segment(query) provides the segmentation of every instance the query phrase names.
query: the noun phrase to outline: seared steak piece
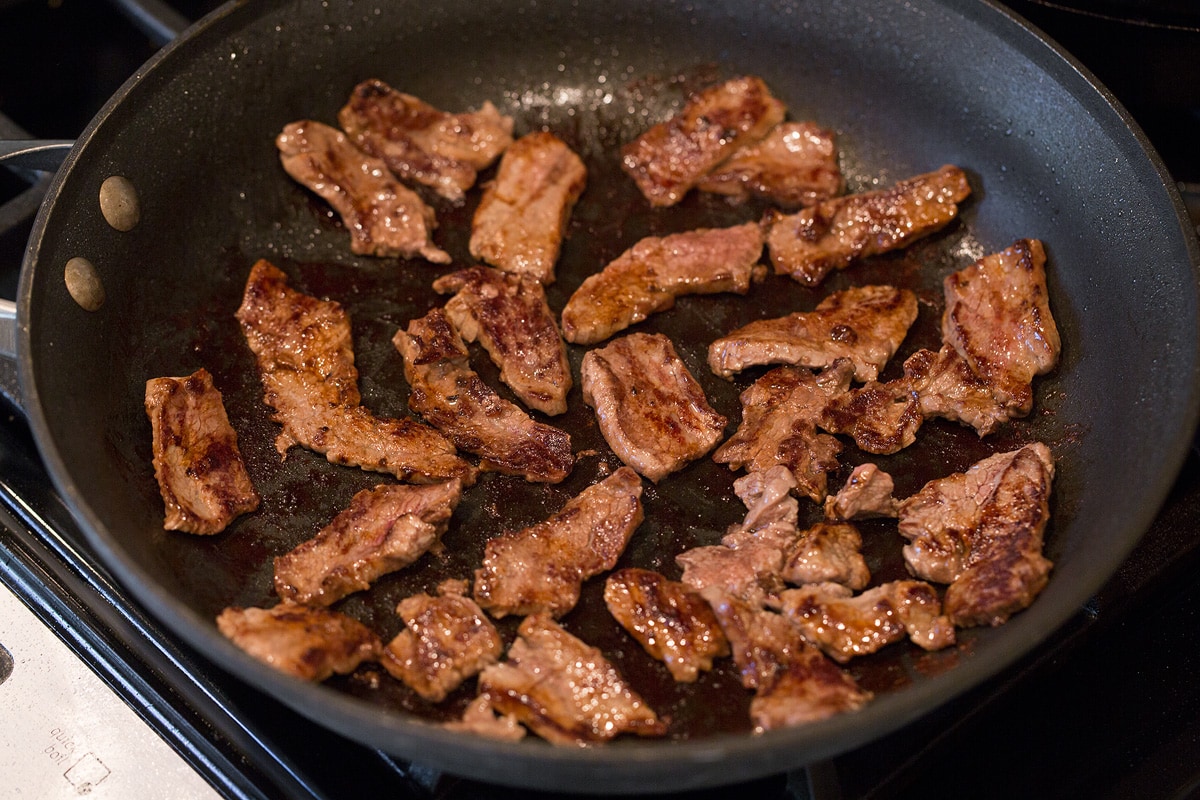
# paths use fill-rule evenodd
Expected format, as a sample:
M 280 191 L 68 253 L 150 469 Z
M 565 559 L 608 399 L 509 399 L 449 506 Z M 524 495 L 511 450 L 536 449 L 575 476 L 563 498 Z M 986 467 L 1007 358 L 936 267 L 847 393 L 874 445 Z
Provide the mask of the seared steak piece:
M 591 485 L 546 520 L 523 530 L 506 532 L 487 542 L 482 565 L 475 573 L 474 597 L 477 603 L 497 617 L 543 613 L 558 618 L 576 606 L 583 581 L 614 566 L 644 516 L 641 500 L 642 481 L 631 468 L 622 467 L 603 480 Z
M 676 298 L 685 295 L 729 292 L 743 295 L 748 292 L 752 281 L 763 276 L 765 271 L 758 264 L 762 249 L 762 235 L 758 224 L 748 223 L 730 228 L 700 229 L 659 237 L 649 237 L 642 239 L 599 272 L 588 276 L 569 299 L 562 311 L 563 334 L 568 341 L 579 344 L 597 343 L 653 314 L 673 307 Z
M 548 306 L 543 285 L 531 278 L 479 266 L 446 275 L 434 281 L 434 289 L 440 293 L 453 295 L 445 305 L 445 312 L 467 342 L 480 341 L 500 370 L 500 377 L 526 405 L 548 415 L 562 414 L 567 408 L 566 396 L 573 384 L 566 348 L 554 317 Z
M 153 467 L 165 508 L 164 529 L 209 535 L 223 531 L 237 516 L 257 510 L 261 500 L 251 481 L 238 448 L 237 436 L 228 419 L 221 394 L 207 370 L 201 368 L 190 376 L 153 378 L 146 382 L 144 406 L 151 424 Z
M 872 381 L 863 386 L 833 398 L 821 413 L 818 425 L 830 433 L 850 435 L 860 450 L 877 455 L 893 454 L 913 443 L 925 418 L 920 405 L 919 396 L 908 379 L 900 378 L 884 383 Z
M 919 311 L 914 292 L 889 286 L 874 285 L 849 288 L 829 295 L 811 312 L 797 312 L 781 318 L 754 321 L 713 342 L 709 347 L 708 362 L 714 374 L 727 378 L 751 366 L 781 363 L 818 369 L 828 367 L 840 358 L 849 358 L 855 367 L 854 379 L 861 382 L 873 381 L 901 344 Z
M 439 702 L 466 680 L 498 661 L 504 650 L 504 644 L 494 625 L 467 595 L 466 581 L 447 580 L 439 586 L 437 598 L 423 593 L 403 599 L 396 610 L 407 626 L 382 650 L 381 663 L 392 676 L 402 681 L 428 702 Z
M 955 626 L 942 613 L 941 601 L 933 587 L 922 581 L 904 580 L 883 584 L 857 595 L 848 588 L 836 583 L 819 583 L 785 591 L 781 596 L 783 612 L 800 628 L 805 638 L 839 663 L 846 663 L 855 657 L 873 653 L 887 645 L 907 638 L 927 651 L 942 649 L 955 643 Z
M 922 349 L 912 354 L 904 363 L 904 375 L 916 392 L 921 412 L 926 418 L 939 417 L 963 423 L 976 429 L 981 437 L 996 431 L 997 427 L 1012 417 L 1011 412 L 995 399 L 988 383 L 973 372 L 966 360 L 950 345 L 944 344 L 938 352 Z
M 779 553 L 777 578 L 795 584 L 824 581 L 835 581 L 857 589 L 867 586 L 871 575 L 861 552 L 862 541 L 858 531 L 848 524 L 819 523 L 802 531 L 798 526 L 798 503 L 791 493 L 796 487 L 795 478 L 786 467 L 776 466 L 764 472 L 751 472 L 734 482 L 734 490 L 749 509 L 743 523 L 731 527 L 722 539 L 722 544 L 735 550 L 773 548 Z
M 718 589 L 704 592 L 730 642 L 733 658 L 740 672 L 744 686 L 756 690 L 749 714 L 758 732 L 808 723 L 860 708 L 872 698 L 872 693 L 858 687 L 853 678 L 822 654 L 820 650 L 803 639 L 799 628 L 786 616 L 747 603 Z
M 763 605 L 775 597 L 785 587 L 782 578 L 783 552 L 771 544 L 749 540 L 734 548 L 722 544 L 696 547 L 677 554 L 675 560 L 682 570 L 681 582 L 693 590 L 701 593 L 713 589 L 735 596 L 753 605 Z
M 683 109 L 671 119 L 655 125 L 621 149 L 622 167 L 653 206 L 660 207 L 674 205 L 707 174 L 746 144 L 760 140 L 784 118 L 786 108 L 771 93 L 763 81 L 756 77 L 738 77 L 706 89 L 690 97 Z
M 1032 379 L 1051 370 L 1056 365 L 1061 348 L 1060 337 L 1049 307 L 1045 270 L 1045 252 L 1040 240 L 1022 239 L 1001 252 L 984 257 L 971 266 L 947 276 L 944 282 L 946 308 L 943 318 L 943 339 L 965 359 L 973 372 L 986 381 L 996 399 L 1012 416 L 1023 416 L 1031 410 L 1033 401 Z
M 237 316 L 249 347 L 256 357 L 264 391 L 264 402 L 275 410 L 272 419 L 283 426 L 275 445 L 282 456 L 296 443 L 325 455 L 330 462 L 394 475 L 401 480 L 424 483 L 460 478 L 466 486 L 474 482 L 477 470 L 458 455 L 452 443 L 435 430 L 410 419 L 378 419 L 360 404 L 349 317 L 338 303 L 310 297 L 289 287 L 286 274 L 262 259 L 252 267 Z
M 890 188 L 837 197 L 790 215 L 774 212 L 765 223 L 768 227 L 766 243 L 776 274 L 788 275 L 804 285 L 817 286 L 832 271 L 845 268 L 856 260 L 903 247 L 920 238 L 940 230 L 957 217 L 959 204 L 970 195 L 971 189 L 963 170 L 948 164 L 936 171 L 907 179 Z
M 290 176 L 329 203 L 340 216 L 350 236 L 352 252 L 360 255 L 414 257 L 418 255 L 433 263 L 449 264 L 451 257 L 432 242 L 432 231 L 436 226 L 435 213 L 416 193 L 399 182 L 388 169 L 383 161 L 360 150 L 335 128 L 312 120 L 289 123 L 275 139 L 282 165 Z
M 633 333 L 585 354 L 581 366 L 581 383 L 584 401 L 595 409 L 601 432 L 611 448 L 624 462 L 655 483 L 710 451 L 723 435 L 727 420 L 711 407 L 700 385 L 677 354 L 670 340 L 662 334 Z
M 745 468 L 748 473 L 765 472 L 778 464 L 792 471 L 798 491 L 819 503 L 827 495 L 828 473 L 837 469 L 842 445 L 835 437 L 818 431 L 817 423 L 824 408 L 833 398 L 847 391 L 851 384 L 854 368 L 849 359 L 839 359 L 815 376 L 810 370 L 788 366 L 772 368 L 741 393 L 742 419 L 738 429 L 713 453 L 713 460 L 735 469 Z
M 525 618 L 518 629 L 519 636 L 510 647 L 506 660 L 486 668 L 479 677 L 480 693 L 499 714 L 513 716 L 531 730 L 555 745 L 576 746 L 611 740 L 624 732 L 645 737 L 665 735 L 667 726 L 628 685 L 602 652 L 570 634 L 547 615 L 536 614 Z
M 446 199 L 459 203 L 463 201 L 465 192 L 475 184 L 477 172 L 492 164 L 512 142 L 513 118 L 503 115 L 488 101 L 478 111 L 456 114 L 444 112 L 413 96 L 400 92 L 378 79 L 368 79 L 356 86 L 338 116 L 340 126 L 358 147 L 385 162 L 392 173 L 402 181 L 429 186 Z
M 564 142 L 548 132 L 534 132 L 517 140 L 504 153 L 495 179 L 487 185 L 473 218 L 469 249 L 472 256 L 508 272 L 529 277 L 546 286 L 555 281 L 555 268 L 568 219 L 575 204 L 585 188 L 587 175 L 584 163 Z
M 846 522 L 819 522 L 799 533 L 792 547 L 785 554 L 786 559 L 781 574 L 786 582 L 796 585 L 825 582 L 843 585 L 849 589 L 858 590 L 866 587 L 870 580 L 870 571 L 861 553 L 862 539 L 858 530 Z
M 470 368 L 467 349 L 460 334 L 442 308 L 434 308 L 423 317 L 410 321 L 407 331 L 399 330 L 392 341 L 404 359 L 405 375 L 411 387 L 408 406 L 433 426 L 447 435 L 459 449 L 479 455 L 481 469 L 523 476 L 529 481 L 555 483 L 564 479 L 573 468 L 574 458 L 569 435 L 560 429 L 535 421 L 522 409 L 501 397 Z
M 365 661 L 378 659 L 381 644 L 376 634 L 355 619 L 336 611 L 284 602 L 269 609 L 228 607 L 221 612 L 216 621 L 220 632 L 240 648 L 258 660 L 280 671 L 307 681 L 320 682 L 334 674 L 349 674 Z
M 498 715 L 487 698 L 479 695 L 466 707 L 460 720 L 445 723 L 445 727 L 452 730 L 464 731 L 500 741 L 518 741 L 524 738 L 526 731 L 514 715 Z
M 812 122 L 784 122 L 774 127 L 762 140 L 742 146 L 732 156 L 702 178 L 697 185 L 698 190 L 728 195 L 741 200 L 754 196 L 768 199 L 781 206 L 795 208 L 814 205 L 843 193 L 845 184 L 838 161 L 838 153 L 832 132 Z
M 958 627 L 1003 624 L 1012 614 L 1027 607 L 1045 586 L 1053 564 L 1043 556 L 1043 534 L 1049 515 L 1049 499 L 1054 472 L 1053 456 L 1043 443 L 1034 443 L 1020 449 L 987 457 L 964 472 L 931 482 L 899 505 L 899 532 L 910 543 L 902 550 L 911 573 L 927 580 L 949 584 L 944 599 L 945 612 Z
M 850 520 L 859 518 L 898 517 L 899 502 L 893 497 L 894 481 L 890 475 L 870 462 L 855 467 L 843 487 L 835 495 L 825 498 L 824 509 L 826 518 L 832 520 Z
M 728 643 L 711 608 L 701 595 L 679 582 L 669 580 L 659 573 L 639 568 L 631 568 L 612 573 L 606 581 L 604 596 L 609 612 L 642 646 L 650 655 L 664 663 L 677 682 L 695 682 L 700 671 L 712 669 L 713 659 L 730 654 Z
M 748 509 L 742 523 L 730 526 L 722 540 L 722 544 L 735 549 L 753 542 L 768 545 L 782 551 L 788 550 L 797 540 L 799 511 L 798 504 L 792 493 L 798 487 L 793 473 L 784 466 L 778 465 L 763 471 L 751 471 L 734 482 L 734 491 Z
M 283 599 L 307 605 L 328 606 L 351 593 L 367 589 L 378 577 L 398 570 L 414 562 L 439 542 L 461 497 L 463 483 L 455 478 L 441 483 L 423 486 L 388 484 L 357 492 L 349 505 L 315 536 L 274 561 L 274 584 L 276 593 Z

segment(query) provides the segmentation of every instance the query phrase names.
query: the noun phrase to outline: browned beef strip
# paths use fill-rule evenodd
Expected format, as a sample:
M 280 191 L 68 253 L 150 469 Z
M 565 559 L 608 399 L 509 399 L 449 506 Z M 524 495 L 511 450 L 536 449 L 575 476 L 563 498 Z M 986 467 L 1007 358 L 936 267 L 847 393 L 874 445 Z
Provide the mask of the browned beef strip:
M 207 370 L 201 368 L 190 376 L 153 378 L 146 382 L 144 406 L 151 424 L 153 467 L 165 508 L 164 529 L 209 535 L 223 531 L 237 516 L 257 510 L 261 500 L 251 481 L 238 447 L 237 436 L 228 419 L 221 394 Z
M 1020 416 L 1029 413 L 1033 404 L 1032 378 L 1052 370 L 1057 363 L 1062 344 L 1049 305 L 1043 244 L 1037 240 L 1023 239 L 1004 250 L 981 259 L 971 266 L 947 276 L 944 282 L 946 309 L 943 316 L 943 339 L 965 359 L 974 373 L 986 381 L 996 399 L 1011 415 Z
M 911 572 L 927 580 L 949 584 L 944 599 L 946 613 L 958 627 L 1004 623 L 1012 614 L 1027 607 L 1046 584 L 1052 563 L 1043 556 L 1043 533 L 1049 517 L 1049 499 L 1055 466 L 1049 448 L 1040 442 L 983 459 L 964 472 L 931 482 L 900 505 L 899 531 L 909 542 L 902 551 Z
M 642 239 L 599 272 L 588 276 L 569 299 L 562 311 L 563 334 L 568 341 L 579 344 L 597 343 L 655 313 L 671 308 L 678 296 L 727 292 L 745 295 L 752 281 L 764 273 L 758 262 L 762 251 L 762 234 L 758 224 L 748 223 L 728 228 L 705 228 L 659 237 L 649 237 Z
M 758 141 L 783 119 L 786 109 L 770 92 L 765 83 L 757 77 L 737 77 L 706 89 L 690 97 L 682 110 L 671 119 L 655 125 L 621 149 L 622 166 L 652 205 L 661 207 L 677 204 L 696 183 L 745 144 Z
M 729 647 L 711 608 L 701 595 L 679 582 L 669 580 L 659 573 L 639 568 L 628 568 L 611 574 L 606 581 L 604 596 L 609 612 L 642 646 L 650 655 L 664 663 L 677 682 L 695 682 L 701 670 L 711 670 L 714 659 L 729 654 Z
M 633 333 L 584 354 L 581 369 L 581 383 L 584 400 L 595 409 L 601 432 L 611 448 L 624 462 L 655 483 L 710 451 L 722 437 L 727 420 L 711 407 L 700 384 L 694 378 L 665 335 Z
M 378 637 L 369 628 L 347 615 L 324 608 L 315 608 L 284 602 L 269 609 L 228 607 L 216 619 L 220 632 L 250 655 L 280 671 L 308 681 L 320 682 L 334 674 L 349 674 L 365 661 L 377 659 L 381 646 Z
M 846 186 L 838 161 L 838 152 L 832 132 L 812 122 L 783 122 L 776 126 L 761 140 L 741 147 L 731 157 L 701 179 L 697 186 L 698 190 L 728 195 L 743 200 L 753 196 L 765 198 L 783 207 L 811 206 L 841 194 Z
M 543 285 L 531 278 L 479 266 L 445 275 L 434 282 L 434 289 L 441 293 L 454 293 L 445 306 L 446 314 L 468 342 L 479 340 L 500 370 L 500 377 L 526 405 L 548 415 L 562 414 L 567 408 L 566 396 L 573 384 L 566 348 L 554 317 L 548 306 Z
M 839 520 L 879 517 L 897 517 L 899 504 L 893 495 L 894 482 L 891 476 L 872 463 L 866 463 L 855 467 L 844 486 L 833 496 L 826 498 L 824 509 L 826 519 Z
M 922 581 L 905 580 L 886 583 L 856 595 L 848 588 L 836 583 L 817 583 L 782 592 L 782 611 L 800 628 L 805 639 L 819 648 L 831 658 L 843 664 L 856 657 L 876 652 L 887 645 L 907 638 L 927 651 L 941 649 L 955 644 L 955 629 L 950 620 L 942 614 L 941 600 L 932 586 Z
M 545 613 L 558 618 L 576 606 L 584 580 L 613 568 L 644 516 L 641 500 L 642 481 L 632 469 L 623 466 L 606 478 L 590 486 L 547 519 L 523 530 L 506 532 L 486 543 L 482 566 L 475 573 L 474 598 L 481 606 L 497 617 L 515 614 Z
M 264 391 L 264 402 L 275 410 L 272 419 L 283 426 L 275 445 L 282 456 L 296 443 L 325 455 L 330 462 L 386 473 L 412 482 L 435 482 L 459 477 L 466 486 L 474 482 L 477 470 L 458 455 L 452 443 L 436 431 L 411 419 L 378 419 L 360 404 L 349 317 L 337 302 L 320 300 L 290 288 L 286 274 L 262 259 L 251 270 L 237 316 L 248 345 L 256 357 Z
M 794 584 L 823 581 L 835 581 L 857 589 L 867 585 L 871 575 L 861 552 L 862 541 L 858 531 L 848 524 L 818 523 L 804 530 L 798 528 L 798 503 L 791 493 L 797 487 L 791 471 L 783 466 L 775 466 L 764 472 L 751 472 L 734 482 L 734 490 L 747 506 L 747 514 L 742 524 L 731 526 L 722 540 L 722 544 L 735 550 L 771 547 L 779 552 L 777 579 Z M 769 593 L 763 595 L 764 601 L 771 599 Z
M 836 583 L 855 590 L 863 589 L 870 582 L 870 572 L 862 553 L 862 538 L 856 527 L 844 522 L 818 522 L 801 532 L 794 544 L 785 554 L 786 559 L 781 574 L 786 582 L 798 585 L 822 582 Z
M 480 456 L 482 469 L 523 476 L 529 481 L 555 483 L 564 479 L 573 469 L 574 459 L 569 435 L 560 429 L 535 421 L 517 405 L 502 398 L 470 368 L 466 345 L 443 308 L 434 308 L 423 317 L 410 321 L 407 330 L 397 331 L 393 341 L 404 360 L 405 375 L 410 385 L 409 408 L 447 436 L 460 449 Z
M 722 544 L 735 549 L 752 542 L 769 545 L 781 551 L 787 551 L 796 541 L 798 534 L 799 505 L 791 493 L 798 487 L 793 473 L 785 466 L 777 465 L 763 471 L 752 471 L 734 481 L 734 491 L 748 509 L 742 523 L 731 525 L 722 539 Z
M 890 188 L 837 197 L 790 215 L 775 212 L 766 223 L 768 227 L 766 243 L 776 274 L 788 275 L 804 285 L 817 286 L 832 271 L 845 268 L 856 260 L 900 248 L 944 228 L 958 215 L 958 205 L 972 192 L 962 169 L 948 165 L 936 171 L 907 179 Z
M 439 702 L 469 678 L 498 661 L 504 650 L 504 644 L 495 626 L 467 595 L 466 581 L 448 580 L 439 585 L 437 597 L 422 593 L 401 600 L 396 610 L 407 626 L 382 650 L 381 663 L 392 676 L 402 681 L 427 701 Z
M 314 537 L 274 560 L 274 585 L 277 594 L 283 599 L 307 605 L 327 606 L 351 593 L 367 589 L 379 577 L 409 565 L 437 544 L 461 498 L 462 483 L 455 478 L 441 483 L 422 486 L 388 484 L 358 492 L 347 507 Z
M 730 643 L 733 657 L 741 675 L 743 686 L 756 690 L 750 712 L 755 729 L 761 731 L 808 723 L 860 708 L 871 699 L 872 693 L 857 686 L 852 677 L 823 655 L 819 649 L 804 640 L 799 629 L 788 617 L 748 603 L 718 589 L 709 589 L 703 593 L 715 612 Z
M 904 375 L 917 393 L 921 413 L 926 417 L 939 417 L 963 423 L 976 429 L 980 436 L 991 434 L 999 426 L 1012 417 L 1011 412 L 995 399 L 988 383 L 973 372 L 968 364 L 952 346 L 944 344 L 937 353 L 923 348 L 904 361 Z
M 817 376 L 807 369 L 786 366 L 771 369 L 741 393 L 742 420 L 737 430 L 712 455 L 716 463 L 728 464 L 731 469 L 745 468 L 749 473 L 763 472 L 778 464 L 787 467 L 793 474 L 799 492 L 819 502 L 827 495 L 828 473 L 837 469 L 842 445 L 835 437 L 818 431 L 816 425 L 822 412 L 831 399 L 849 389 L 855 368 L 848 359 L 838 359 Z
M 900 345 L 918 314 L 916 295 L 910 291 L 889 286 L 874 285 L 849 288 L 829 295 L 811 312 L 797 312 L 781 318 L 754 321 L 714 341 L 709 347 L 708 362 L 714 374 L 727 378 L 751 366 L 774 364 L 787 364 L 818 369 L 827 367 L 840 358 L 849 358 L 855 367 L 855 381 L 873 381 Z
M 514 715 L 498 715 L 487 697 L 477 696 L 465 709 L 461 718 L 444 723 L 445 727 L 452 730 L 463 731 L 501 741 L 518 741 L 524 738 L 526 731 Z
M 491 164 L 512 142 L 513 118 L 501 114 L 487 101 L 475 112 L 447 113 L 411 95 L 400 92 L 378 79 L 367 79 L 355 87 L 347 103 L 338 114 L 339 124 L 357 146 L 383 161 L 400 180 L 430 186 L 441 196 L 455 202 L 462 202 L 465 191 L 474 185 L 478 172 Z
M 697 592 L 716 589 L 742 599 L 754 605 L 763 605 L 785 587 L 782 579 L 783 553 L 778 547 L 760 542 L 748 541 L 735 548 L 724 545 L 699 546 L 679 553 L 674 559 L 682 569 L 681 582 Z
M 362 255 L 414 257 L 418 255 L 433 263 L 450 263 L 450 256 L 431 241 L 436 223 L 434 211 L 414 192 L 399 182 L 381 160 L 360 150 L 341 132 L 320 122 L 304 120 L 288 124 L 275 139 L 283 167 L 291 177 L 327 201 L 341 217 L 350 236 L 352 252 Z
M 585 188 L 587 176 L 585 164 L 562 140 L 547 132 L 533 132 L 517 140 L 504 153 L 495 179 L 487 185 L 473 218 L 469 249 L 471 255 L 502 270 L 530 277 L 546 286 L 555 281 L 555 269 L 568 220 L 575 204 Z
M 667 727 L 638 694 L 634 692 L 603 653 L 569 633 L 546 614 L 534 614 L 524 619 L 505 660 L 483 670 L 479 678 L 480 692 L 498 713 L 512 715 L 531 730 L 555 745 L 574 746 L 610 740 L 626 732 L 642 736 L 663 736 Z
M 819 421 L 820 426 L 829 433 L 850 435 L 860 450 L 877 455 L 893 454 L 913 443 L 924 419 L 917 392 L 906 377 L 883 383 L 873 381 L 832 399 L 822 412 Z

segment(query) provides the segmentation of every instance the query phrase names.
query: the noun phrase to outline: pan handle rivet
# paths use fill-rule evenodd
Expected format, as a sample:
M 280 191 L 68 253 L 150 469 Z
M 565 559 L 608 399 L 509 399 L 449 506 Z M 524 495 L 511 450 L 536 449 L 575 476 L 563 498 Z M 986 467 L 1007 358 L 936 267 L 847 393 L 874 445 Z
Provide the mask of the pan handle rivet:
M 76 257 L 69 260 L 66 264 L 64 272 L 64 280 L 69 293 L 79 306 L 88 311 L 96 311 L 105 303 L 105 291 L 95 266 L 87 259 L 80 257 Z
M 126 232 L 133 229 L 140 220 L 140 204 L 137 192 L 132 183 L 124 176 L 114 175 L 106 179 L 101 185 L 99 197 L 101 212 L 108 223 L 116 230 Z

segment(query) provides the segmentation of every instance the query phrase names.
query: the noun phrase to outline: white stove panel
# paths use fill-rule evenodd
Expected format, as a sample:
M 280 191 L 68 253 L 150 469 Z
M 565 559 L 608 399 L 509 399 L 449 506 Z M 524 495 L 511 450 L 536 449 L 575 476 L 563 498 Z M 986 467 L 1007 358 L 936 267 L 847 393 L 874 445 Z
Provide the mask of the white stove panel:
M 216 800 L 218 793 L 49 629 L 6 585 L 0 585 L 0 800 L 63 800 L 82 797 L 121 800 L 175 798 L 179 800 Z

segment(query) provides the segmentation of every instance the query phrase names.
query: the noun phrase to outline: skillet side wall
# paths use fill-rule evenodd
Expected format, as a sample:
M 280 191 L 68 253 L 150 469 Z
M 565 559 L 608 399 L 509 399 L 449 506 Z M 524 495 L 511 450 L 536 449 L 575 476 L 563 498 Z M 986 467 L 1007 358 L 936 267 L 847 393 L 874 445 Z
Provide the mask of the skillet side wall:
M 851 189 L 871 188 L 951 162 L 967 168 L 976 192 L 960 225 L 942 237 L 924 288 L 936 294 L 941 275 L 1025 236 L 1047 242 L 1052 302 L 1064 339 L 1064 363 L 1040 384 L 1032 431 L 1062 446 L 1050 551 L 1057 571 L 1039 602 L 1002 629 L 971 635 L 972 651 L 958 668 L 876 702 L 855 719 L 769 737 L 737 764 L 675 766 L 679 788 L 731 781 L 796 765 L 884 733 L 995 671 L 1053 632 L 1108 576 L 1141 535 L 1169 487 L 1195 424 L 1197 328 L 1194 242 L 1186 238 L 1161 170 L 1124 119 L 1059 56 L 986 3 L 851 3 L 714 4 L 703 7 L 475 3 L 441 7 L 353 4 L 343 13 L 311 3 L 263 2 L 224 10 L 196 36 L 180 43 L 102 113 L 56 183 L 54 203 L 40 215 L 20 294 L 25 333 L 22 376 L 40 446 L 67 500 L 118 577 L 189 641 L 274 690 L 277 683 L 216 635 L 210 606 L 240 581 L 239 600 L 256 601 L 269 590 L 269 555 L 313 532 L 371 476 L 329 477 L 310 490 L 321 506 L 295 509 L 291 529 L 262 530 L 257 563 L 239 575 L 213 575 L 210 543 L 191 543 L 161 530 L 161 505 L 149 466 L 149 427 L 142 409 L 142 387 L 149 376 L 187 374 L 230 335 L 245 275 L 254 259 L 266 257 L 320 282 L 307 263 L 361 271 L 395 293 L 383 324 L 399 327 L 429 306 L 430 265 L 381 263 L 348 255 L 343 232 L 280 171 L 272 138 L 285 123 L 305 116 L 332 123 L 351 86 L 375 75 L 442 108 L 463 109 L 491 100 L 518 117 L 519 134 L 543 122 L 568 133 L 588 158 L 597 158 L 667 114 L 703 76 L 759 73 L 800 119 L 813 117 L 837 132 Z M 651 219 L 631 207 L 625 224 L 599 234 L 576 228 L 576 243 L 594 240 L 590 257 L 577 246 L 551 299 L 556 308 L 586 273 L 655 227 L 683 229 L 693 204 Z M 279 691 L 344 731 L 394 751 L 396 723 L 319 689 L 287 687 Z M 132 233 L 120 234 L 101 223 L 95 199 L 102 178 L 125 174 L 142 193 L 143 221 Z M 109 303 L 94 315 L 78 310 L 61 285 L 62 264 L 77 254 L 92 258 L 104 276 Z M 277 462 L 261 404 L 238 401 L 230 409 L 256 470 Z M 517 770 L 515 781 L 552 788 L 579 777 L 577 760 L 603 777 L 609 753 L 556 755 L 562 764 L 543 773 Z M 244 347 L 226 348 L 218 373 L 239 393 L 253 397 L 253 363 Z M 449 766 L 476 775 L 521 751 L 470 745 L 450 758 Z M 667 767 L 652 759 L 628 767 L 611 790 L 630 791 Z M 288 489 L 295 496 L 320 460 L 292 451 Z M 403 394 L 389 396 L 385 377 L 363 390 L 392 414 L 403 412 Z M 693 363 L 693 373 L 727 404 L 733 391 Z M 360 364 L 387 364 L 387 341 L 359 354 Z M 556 507 L 566 492 L 544 491 L 529 517 Z M 816 301 L 791 288 L 790 302 Z M 968 466 L 961 453 L 946 472 Z

